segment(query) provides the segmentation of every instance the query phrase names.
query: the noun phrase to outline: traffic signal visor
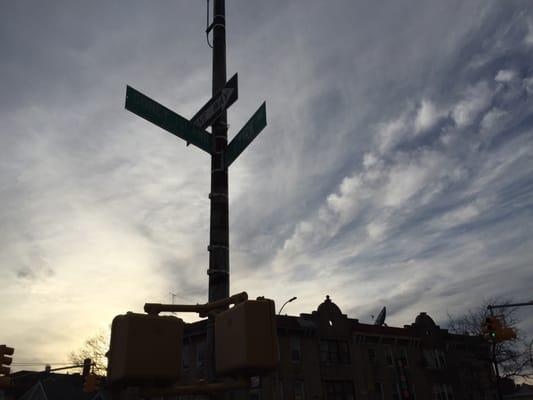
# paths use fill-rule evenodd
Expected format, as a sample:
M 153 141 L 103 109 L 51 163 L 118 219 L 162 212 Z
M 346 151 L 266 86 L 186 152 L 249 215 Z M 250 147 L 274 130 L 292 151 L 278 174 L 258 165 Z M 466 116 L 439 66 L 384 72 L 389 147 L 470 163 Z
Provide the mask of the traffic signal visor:
M 7 345 L 0 345 L 0 374 L 6 375 L 10 373 L 10 368 L 6 365 L 11 365 L 12 361 L 12 357 L 10 357 L 14 352 L 14 348 L 6 346 Z

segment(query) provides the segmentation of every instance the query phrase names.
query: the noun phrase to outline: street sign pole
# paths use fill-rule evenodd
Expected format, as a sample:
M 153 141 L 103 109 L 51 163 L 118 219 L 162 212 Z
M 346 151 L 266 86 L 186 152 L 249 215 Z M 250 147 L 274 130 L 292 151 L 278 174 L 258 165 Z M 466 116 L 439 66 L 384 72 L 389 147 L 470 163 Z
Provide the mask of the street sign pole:
M 208 248 L 209 254 L 209 266 L 208 273 L 209 277 L 208 298 L 210 302 L 229 297 L 229 213 L 228 190 L 228 169 L 224 162 L 224 157 L 227 146 L 227 112 L 223 111 L 212 126 L 212 145 L 210 206 L 210 240 Z M 225 0 L 214 0 L 213 11 L 213 47 L 212 92 L 213 96 L 223 89 L 226 82 L 226 43 L 225 20 Z M 216 378 L 214 352 L 214 317 L 210 315 L 208 323 L 207 341 L 208 355 L 208 376 L 210 380 Z
M 210 199 L 211 203 L 210 222 L 209 267 L 209 302 L 219 300 L 229 296 L 229 223 L 228 188 L 228 170 L 224 164 L 224 156 L 227 146 L 227 112 L 224 110 L 212 126 L 212 136 L 211 188 Z M 213 83 L 212 90 L 213 96 L 222 89 L 226 82 L 226 49 L 225 26 L 225 0 L 214 0 L 213 41 Z
M 237 100 L 238 94 L 237 73 L 226 83 L 226 59 L 225 0 L 214 0 L 213 9 L 213 21 L 206 31 L 213 31 L 212 98 L 189 120 L 155 101 L 130 86 L 127 87 L 125 106 L 128 110 L 184 140 L 188 144 L 192 144 L 211 155 L 211 187 L 209 195 L 210 203 L 210 236 L 208 248 L 209 255 L 208 280 L 208 302 L 229 298 L 229 276 L 230 272 L 229 253 L 229 213 L 228 190 L 228 168 L 266 126 L 266 107 L 264 102 L 241 130 L 236 135 L 228 146 L 227 108 Z M 214 353 L 214 315 L 208 316 L 206 344 L 207 348 L 207 373 L 209 381 L 216 380 Z M 212 129 L 211 133 L 204 131 L 209 125 Z

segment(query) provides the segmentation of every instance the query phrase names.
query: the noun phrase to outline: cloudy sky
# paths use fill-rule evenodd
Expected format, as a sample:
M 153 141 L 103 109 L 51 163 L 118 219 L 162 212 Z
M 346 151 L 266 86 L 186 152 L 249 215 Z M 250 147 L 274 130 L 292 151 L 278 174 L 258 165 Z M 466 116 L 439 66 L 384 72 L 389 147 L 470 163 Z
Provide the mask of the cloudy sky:
M 389 325 L 409 324 L 420 311 L 426 311 L 444 327 L 448 313 L 457 314 L 493 295 L 524 302 L 533 298 L 533 6 L 530 1 L 414 1 L 228 0 L 227 5 L 228 76 L 239 73 L 239 99 L 229 111 L 230 138 L 266 99 L 268 126 L 230 168 L 231 293 L 246 290 L 251 297 L 265 295 L 280 304 L 293 295 L 299 298 L 284 309 L 291 314 L 313 311 L 327 294 L 351 317 L 367 322 L 383 306 L 387 306 Z M 115 314 L 141 310 L 144 302 L 169 302 L 171 291 L 182 304 L 207 301 L 210 156 L 123 109 L 127 83 L 189 119 L 211 95 L 211 54 L 205 38 L 206 1 L 3 1 L 0 14 L 0 279 L 2 286 L 0 309 L 1 342 L 15 346 L 17 362 L 63 362 L 84 340 L 109 324 Z M 521 329 L 533 336 L 533 313 L 523 309 Z

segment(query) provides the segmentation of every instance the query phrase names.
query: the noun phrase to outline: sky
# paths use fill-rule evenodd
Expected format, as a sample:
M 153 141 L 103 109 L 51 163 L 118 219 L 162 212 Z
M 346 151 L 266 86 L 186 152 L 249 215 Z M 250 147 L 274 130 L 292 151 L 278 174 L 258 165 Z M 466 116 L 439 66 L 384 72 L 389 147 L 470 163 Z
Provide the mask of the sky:
M 388 325 L 399 326 L 411 323 L 419 312 L 428 312 L 439 325 L 494 296 L 521 302 L 533 299 L 533 5 L 529 0 L 369 1 L 228 0 L 226 5 L 228 78 L 238 72 L 239 98 L 228 111 L 230 139 L 265 100 L 268 126 L 229 168 L 231 293 L 247 291 L 250 297 L 264 296 L 274 299 L 278 307 L 293 295 L 299 298 L 283 309 L 290 315 L 313 312 L 328 294 L 347 316 L 367 323 L 386 305 Z M 0 341 L 15 347 L 15 363 L 61 363 L 89 337 L 108 327 L 114 316 L 129 311 L 141 312 L 144 302 L 170 302 L 174 292 L 176 304 L 207 302 L 210 156 L 124 109 L 126 85 L 130 85 L 188 119 L 211 97 L 211 51 L 206 40 L 206 1 L 68 0 L 49 2 L 22 0 L 2 2 L 0 17 L 0 263 Z M 519 313 L 521 332 L 533 338 L 533 310 L 524 308 Z M 179 314 L 188 322 L 196 319 L 192 314 Z

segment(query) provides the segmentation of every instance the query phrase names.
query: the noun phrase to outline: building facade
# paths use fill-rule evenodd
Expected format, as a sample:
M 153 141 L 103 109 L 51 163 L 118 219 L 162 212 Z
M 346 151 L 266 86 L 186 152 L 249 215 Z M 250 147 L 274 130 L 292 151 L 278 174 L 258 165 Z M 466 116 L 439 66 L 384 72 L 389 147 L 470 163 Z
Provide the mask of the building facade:
M 228 397 L 239 398 L 247 397 L 252 400 L 369 400 L 400 399 L 423 400 L 497 400 L 494 377 L 489 355 L 489 347 L 484 338 L 452 334 L 436 325 L 429 315 L 420 312 L 413 323 L 402 328 L 364 324 L 355 319 L 348 318 L 328 296 L 315 312 L 298 316 L 278 316 L 276 321 L 279 341 L 279 365 L 277 370 L 268 376 L 252 378 L 252 388 L 245 393 L 237 392 Z M 183 352 L 183 368 L 185 380 L 190 382 L 206 377 L 205 320 L 189 325 L 186 331 Z

